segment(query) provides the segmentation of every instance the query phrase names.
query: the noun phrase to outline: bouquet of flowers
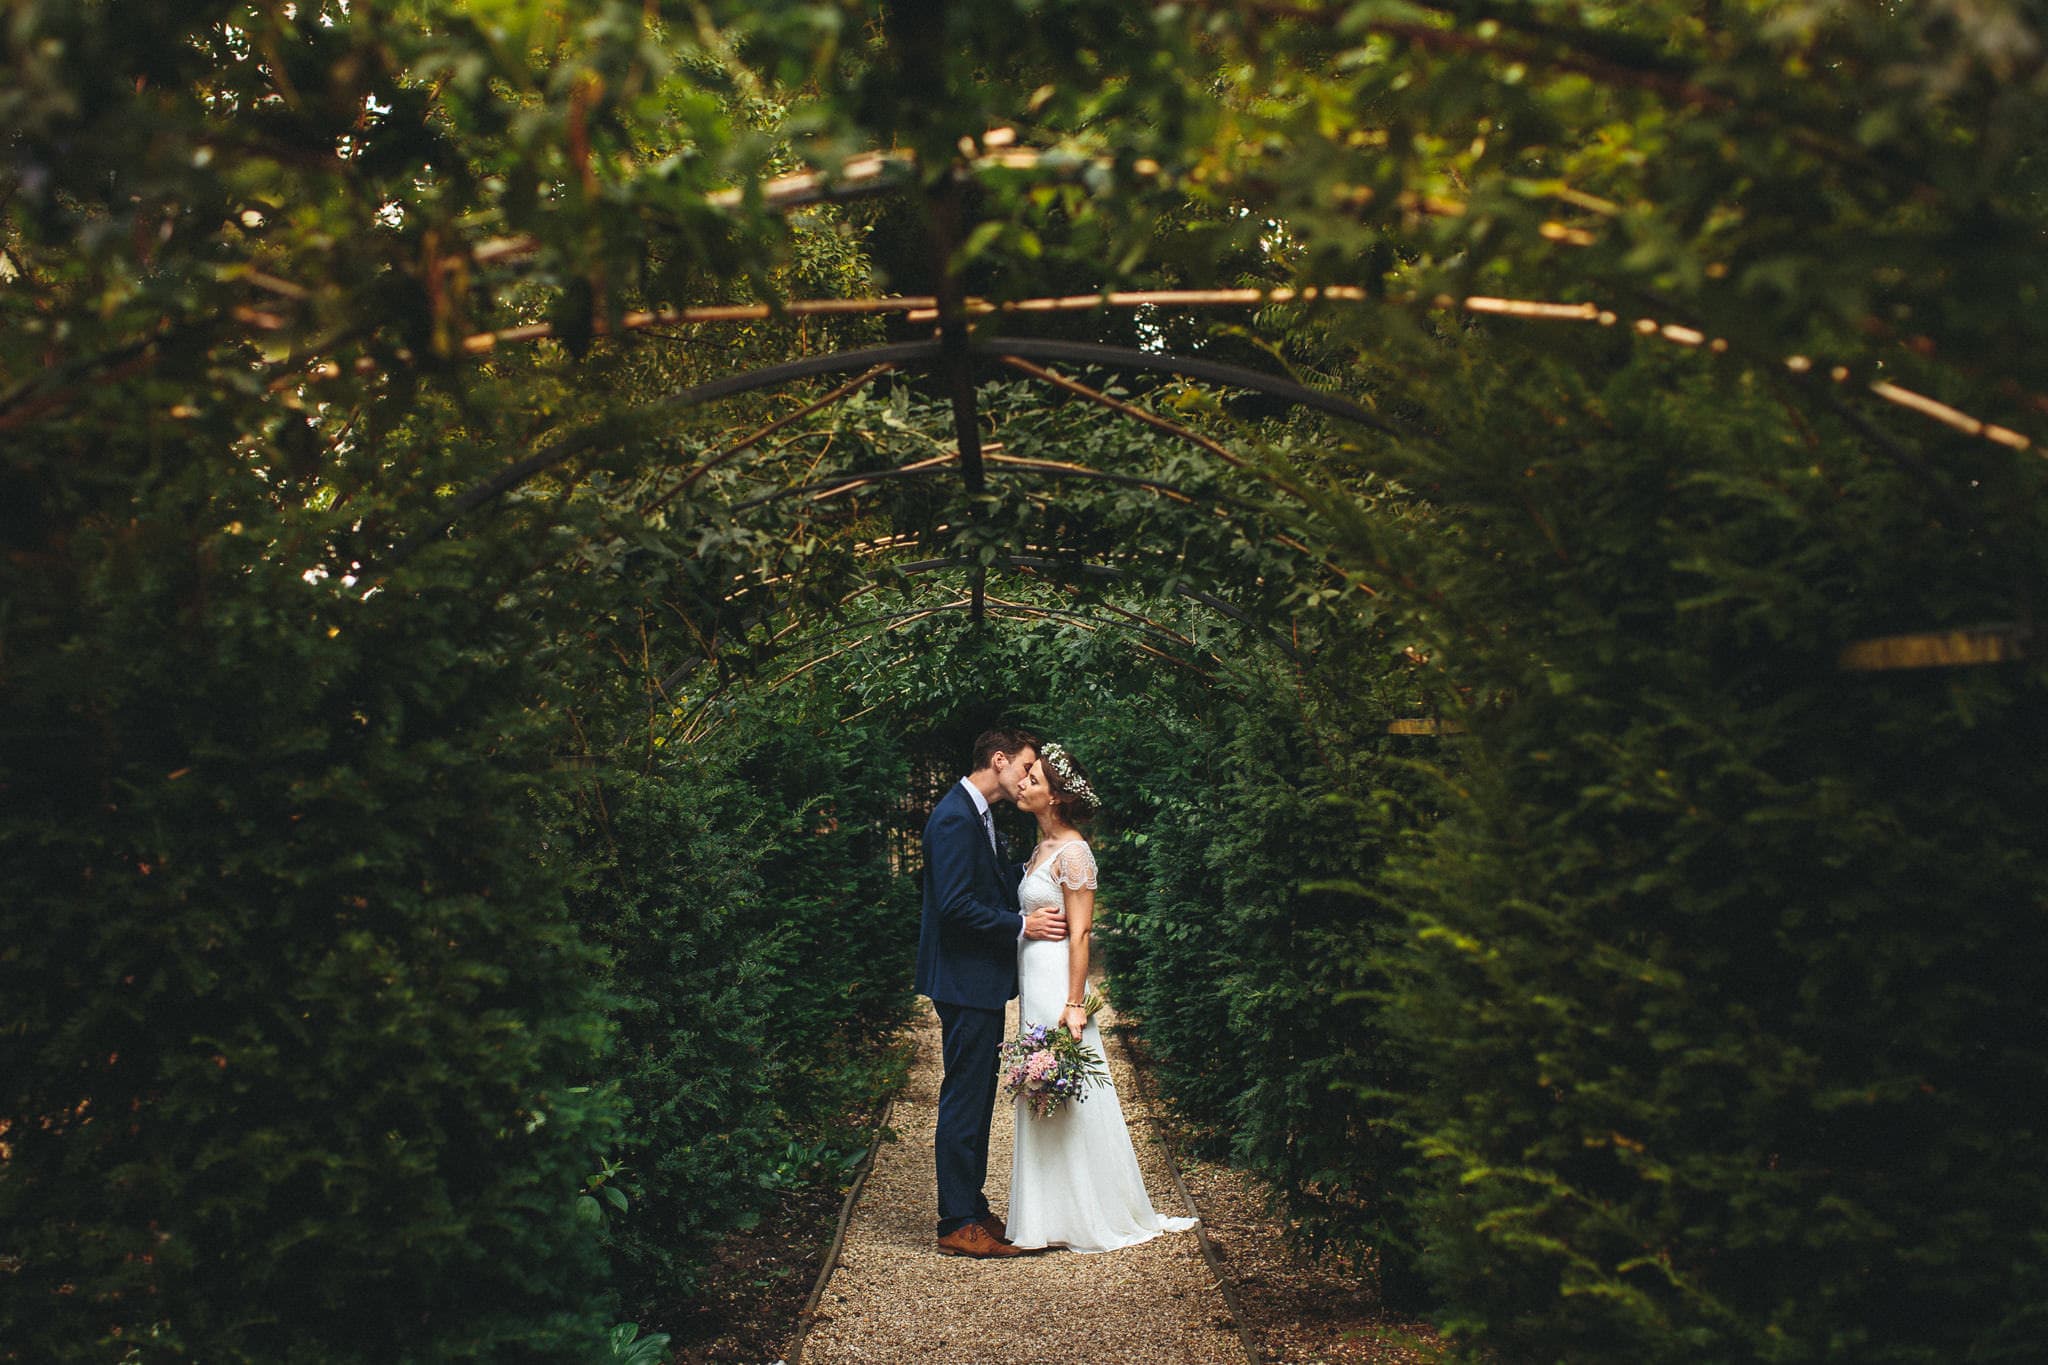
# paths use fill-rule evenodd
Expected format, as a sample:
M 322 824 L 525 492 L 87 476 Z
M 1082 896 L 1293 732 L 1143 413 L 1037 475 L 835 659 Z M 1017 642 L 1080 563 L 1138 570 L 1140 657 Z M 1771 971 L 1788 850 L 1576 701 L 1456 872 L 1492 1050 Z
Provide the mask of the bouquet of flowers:
M 998 1066 L 1004 1095 L 1024 1097 L 1034 1117 L 1044 1118 L 1058 1112 L 1068 1100 L 1084 1100 L 1086 1085 L 1108 1079 L 1102 1057 L 1092 1048 L 1085 1046 L 1059 1024 L 1023 1026 L 1016 1038 L 1003 1045 Z

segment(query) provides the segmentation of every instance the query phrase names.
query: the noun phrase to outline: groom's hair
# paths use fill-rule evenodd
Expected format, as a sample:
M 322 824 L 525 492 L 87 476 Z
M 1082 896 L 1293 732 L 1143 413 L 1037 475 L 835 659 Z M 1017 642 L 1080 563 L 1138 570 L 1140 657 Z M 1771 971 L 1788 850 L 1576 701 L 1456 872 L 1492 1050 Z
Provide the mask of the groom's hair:
M 969 772 L 979 771 L 990 766 L 994 754 L 1000 752 L 1013 756 L 1025 748 L 1037 749 L 1039 741 L 1036 736 L 1027 730 L 1011 727 L 997 727 L 982 732 L 974 742 Z

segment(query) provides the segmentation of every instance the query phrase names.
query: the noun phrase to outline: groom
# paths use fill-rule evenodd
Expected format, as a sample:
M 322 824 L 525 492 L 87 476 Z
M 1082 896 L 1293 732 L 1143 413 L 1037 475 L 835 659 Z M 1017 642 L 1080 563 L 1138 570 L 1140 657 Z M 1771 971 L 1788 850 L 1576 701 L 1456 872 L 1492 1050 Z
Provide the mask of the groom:
M 1005 1006 L 1017 993 L 1017 960 L 1020 938 L 1055 940 L 1066 938 L 1065 914 L 1055 908 L 1036 911 L 1027 919 L 1018 912 L 1017 891 L 1023 865 L 1000 860 L 990 808 L 992 801 L 1017 798 L 1019 784 L 1036 761 L 1037 740 L 1025 730 L 999 727 L 975 739 L 971 772 L 941 797 L 922 835 L 925 863 L 916 988 L 932 1000 L 942 1025 L 944 1073 L 940 1092 L 935 1148 L 938 1197 L 938 1247 L 943 1253 L 976 1257 L 1019 1256 L 983 1194 Z

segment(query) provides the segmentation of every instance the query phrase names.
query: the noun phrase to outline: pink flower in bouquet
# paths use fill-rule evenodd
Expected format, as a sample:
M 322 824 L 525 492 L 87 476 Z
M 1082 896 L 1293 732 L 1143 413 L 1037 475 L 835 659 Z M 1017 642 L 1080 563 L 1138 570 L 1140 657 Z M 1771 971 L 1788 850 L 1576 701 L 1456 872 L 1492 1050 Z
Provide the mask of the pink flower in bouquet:
M 1107 1078 L 1101 1056 L 1056 1025 L 1027 1025 L 1001 1049 L 999 1077 L 1005 1093 L 1023 1100 L 1033 1115 L 1042 1119 L 1057 1113 L 1069 1100 L 1084 1100 L 1087 1086 Z

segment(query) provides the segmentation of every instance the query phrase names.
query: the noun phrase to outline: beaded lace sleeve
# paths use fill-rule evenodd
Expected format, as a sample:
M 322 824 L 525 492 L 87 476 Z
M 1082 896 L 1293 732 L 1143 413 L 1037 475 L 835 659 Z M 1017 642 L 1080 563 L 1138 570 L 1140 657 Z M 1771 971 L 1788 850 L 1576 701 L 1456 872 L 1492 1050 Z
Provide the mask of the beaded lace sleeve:
M 1086 842 L 1076 840 L 1063 847 L 1054 855 L 1050 870 L 1050 879 L 1063 888 L 1097 889 L 1097 865 Z

